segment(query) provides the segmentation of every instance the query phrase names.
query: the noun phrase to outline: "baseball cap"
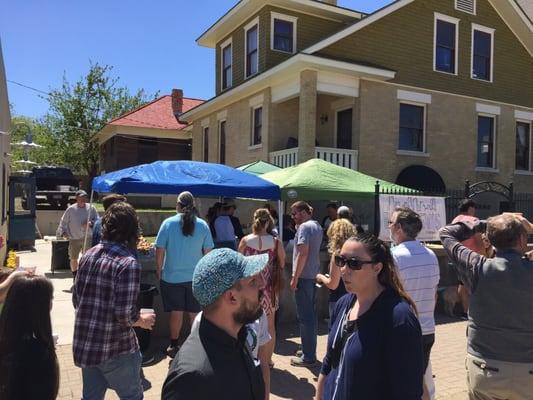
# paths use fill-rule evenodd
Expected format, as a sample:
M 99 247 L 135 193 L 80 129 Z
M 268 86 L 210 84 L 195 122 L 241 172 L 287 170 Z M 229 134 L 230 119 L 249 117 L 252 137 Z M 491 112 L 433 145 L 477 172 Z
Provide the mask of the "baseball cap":
M 209 305 L 216 301 L 224 292 L 232 287 L 235 283 L 241 279 L 250 277 L 255 275 L 262 271 L 268 264 L 269 259 L 268 254 L 264 254 L 249 256 L 245 256 L 233 250 L 226 248 L 212 250 L 200 260 L 196 266 L 193 276 L 192 287 L 194 296 L 201 306 L 205 306 Z
M 88 197 L 88 195 L 86 191 L 84 190 L 78 190 L 77 192 L 76 190 L 75 197 Z
M 344 214 L 342 213 L 348 214 L 350 213 L 350 209 L 346 206 L 341 206 L 337 209 L 337 213 L 340 214 Z

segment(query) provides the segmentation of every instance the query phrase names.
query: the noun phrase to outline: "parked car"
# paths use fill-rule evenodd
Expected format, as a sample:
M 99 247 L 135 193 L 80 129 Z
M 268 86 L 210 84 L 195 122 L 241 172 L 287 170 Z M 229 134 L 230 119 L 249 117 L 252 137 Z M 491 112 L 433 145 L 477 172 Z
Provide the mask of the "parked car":
M 54 208 L 61 209 L 66 209 L 69 204 L 75 201 L 75 194 L 79 186 L 78 182 L 69 168 L 61 167 L 33 167 L 31 175 L 35 177 L 36 183 L 35 201 L 36 205 L 44 203 L 47 203 Z M 23 196 L 22 201 L 23 208 L 27 209 L 27 200 Z

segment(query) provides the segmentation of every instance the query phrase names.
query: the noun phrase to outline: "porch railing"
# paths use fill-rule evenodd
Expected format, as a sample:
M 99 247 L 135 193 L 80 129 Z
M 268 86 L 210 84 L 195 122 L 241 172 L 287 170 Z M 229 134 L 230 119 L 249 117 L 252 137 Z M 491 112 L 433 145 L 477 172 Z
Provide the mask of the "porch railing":
M 358 151 L 356 150 L 321 147 L 315 147 L 315 157 L 349 169 L 357 170 L 358 160 Z M 282 168 L 293 166 L 298 164 L 298 148 L 291 148 L 270 153 L 270 163 L 278 166 Z

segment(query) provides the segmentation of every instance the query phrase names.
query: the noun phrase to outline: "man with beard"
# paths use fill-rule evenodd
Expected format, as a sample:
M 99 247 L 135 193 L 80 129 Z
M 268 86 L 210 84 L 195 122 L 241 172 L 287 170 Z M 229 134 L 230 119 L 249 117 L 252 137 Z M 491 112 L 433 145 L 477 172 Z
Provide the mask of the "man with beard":
M 260 301 L 263 283 L 259 273 L 268 265 L 268 255 L 264 254 L 246 257 L 230 249 L 215 249 L 203 257 L 197 265 L 193 277 L 192 287 L 194 295 L 202 307 L 203 312 L 198 329 L 193 331 L 183 345 L 172 363 L 162 391 L 162 400 L 190 399 L 201 400 L 219 399 L 224 400 L 261 400 L 265 398 L 263 381 L 260 366 L 253 358 L 246 339 L 249 332 L 245 325 L 253 322 L 261 316 L 262 312 Z

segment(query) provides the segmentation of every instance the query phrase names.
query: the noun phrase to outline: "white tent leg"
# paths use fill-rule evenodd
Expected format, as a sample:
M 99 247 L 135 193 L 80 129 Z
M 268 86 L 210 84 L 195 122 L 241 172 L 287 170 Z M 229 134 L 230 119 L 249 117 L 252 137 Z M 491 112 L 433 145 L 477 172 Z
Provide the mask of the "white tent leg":
M 278 201 L 278 225 L 279 223 L 278 232 L 278 236 L 280 241 L 283 242 L 283 222 L 284 214 L 283 216 L 284 206 L 283 201 L 279 200 Z
M 92 206 L 94 191 L 95 190 L 91 190 L 90 200 L 89 203 L 87 219 L 86 224 L 86 229 L 82 246 L 82 254 L 85 253 L 89 227 L 89 222 Z

